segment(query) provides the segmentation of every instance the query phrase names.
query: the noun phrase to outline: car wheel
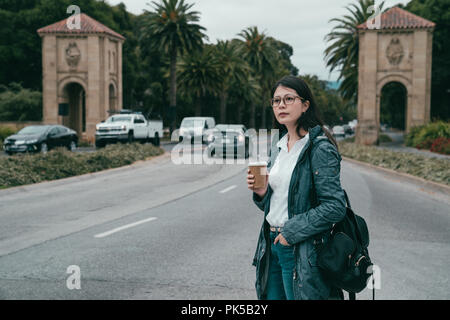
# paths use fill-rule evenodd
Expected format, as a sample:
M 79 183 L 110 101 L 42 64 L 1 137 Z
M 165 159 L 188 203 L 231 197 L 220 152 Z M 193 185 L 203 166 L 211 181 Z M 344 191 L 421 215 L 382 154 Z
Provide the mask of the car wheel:
M 69 151 L 74 152 L 76 150 L 77 146 L 77 145 L 75 141 L 71 141 L 68 147 L 68 149 Z
M 96 149 L 97 148 L 101 148 L 105 146 L 105 143 L 103 142 L 96 141 L 95 144 Z
M 41 144 L 40 149 L 41 153 L 45 154 L 47 153 L 49 149 L 48 150 L 48 145 L 44 142 L 42 143 Z
M 127 142 L 130 143 L 132 143 L 134 140 L 134 136 L 132 131 L 131 130 L 128 134 L 128 138 Z
M 153 138 L 153 142 L 154 146 L 160 147 L 158 146 L 160 146 L 160 142 L 159 135 L 158 133 L 155 133 L 155 137 Z

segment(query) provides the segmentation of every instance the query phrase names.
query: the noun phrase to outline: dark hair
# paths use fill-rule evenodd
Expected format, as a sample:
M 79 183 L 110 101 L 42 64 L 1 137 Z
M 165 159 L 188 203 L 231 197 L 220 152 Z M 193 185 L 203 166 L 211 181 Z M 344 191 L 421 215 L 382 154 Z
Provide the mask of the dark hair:
M 320 125 L 324 133 L 337 148 L 337 144 L 336 141 L 330 133 L 324 128 L 324 124 L 321 118 L 320 112 L 316 104 L 312 93 L 305 81 L 301 78 L 289 75 L 284 77 L 277 82 L 272 89 L 272 97 L 279 86 L 287 87 L 296 91 L 298 95 L 304 99 L 303 101 L 309 101 L 309 106 L 306 112 L 301 115 L 297 122 L 296 132 L 300 137 L 300 128 L 303 128 L 303 130 L 308 131 L 318 125 Z M 276 117 L 273 117 L 273 129 L 279 129 L 281 133 L 283 131 L 287 132 L 287 129 L 285 125 L 281 124 L 277 121 Z

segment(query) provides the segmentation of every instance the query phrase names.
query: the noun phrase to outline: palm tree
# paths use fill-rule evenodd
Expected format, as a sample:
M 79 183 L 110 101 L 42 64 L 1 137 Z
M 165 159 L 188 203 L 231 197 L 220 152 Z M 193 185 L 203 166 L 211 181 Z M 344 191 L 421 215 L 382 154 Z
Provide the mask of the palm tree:
M 169 100 L 172 113 L 176 107 L 176 94 L 177 90 L 176 69 L 177 56 L 186 52 L 191 53 L 202 48 L 203 38 L 208 38 L 203 32 L 205 28 L 196 23 L 200 20 L 199 12 L 190 10 L 194 4 L 186 4 L 184 0 L 162 0 L 162 3 L 152 2 L 154 11 L 145 11 L 141 31 L 141 37 L 140 39 L 142 44 L 169 56 L 170 62 L 170 79 Z M 172 118 L 170 131 L 174 131 L 175 117 Z
M 359 44 L 357 26 L 367 21 L 372 15 L 372 11 L 368 8 L 374 5 L 374 0 L 358 0 L 358 4 L 351 4 L 346 7 L 349 13 L 341 18 L 334 18 L 328 21 L 339 23 L 334 27 L 330 33 L 325 36 L 325 40 L 332 43 L 326 49 L 324 53 L 327 67 L 330 67 L 330 73 L 336 69 L 339 69 L 340 73 L 338 80 L 342 80 L 339 91 L 345 100 L 356 102 L 358 83 L 358 64 Z M 384 4 L 384 0 L 379 6 L 380 12 Z
M 250 75 L 248 75 L 248 78 L 241 82 L 239 79 L 234 79 L 231 84 L 230 91 L 230 96 L 235 104 L 237 108 L 237 123 L 242 124 L 243 122 L 242 116 L 245 105 L 249 105 L 251 106 L 254 102 L 259 100 L 261 96 L 261 88 L 258 82 Z M 250 125 L 250 129 L 255 127 Z
M 258 82 L 263 92 L 262 96 L 256 101 L 252 101 L 251 106 L 250 125 L 251 129 L 255 127 L 255 111 L 256 103 L 262 104 L 262 127 L 265 127 L 266 118 L 265 105 L 267 106 L 269 99 L 269 91 L 275 79 L 278 62 L 280 60 L 278 52 L 271 38 L 267 37 L 265 33 L 260 33 L 256 27 L 249 27 L 237 35 L 242 38 L 243 42 L 241 44 L 241 54 L 243 57 L 249 64 L 252 69 L 253 76 Z
M 250 73 L 250 68 L 246 61 L 240 57 L 238 48 L 235 42 L 230 41 L 218 41 L 216 46 L 217 56 L 222 69 L 223 80 L 220 91 L 220 123 L 226 123 L 226 109 L 230 88 L 234 82 L 240 83 L 244 83 L 248 80 Z
M 177 65 L 178 83 L 179 84 L 181 93 L 194 97 L 195 103 L 195 116 L 201 116 L 202 112 L 202 108 L 201 99 L 207 94 L 218 95 L 221 90 L 221 86 L 224 78 L 220 61 L 217 56 L 217 54 L 214 46 L 210 45 L 206 45 L 202 51 L 196 51 L 191 54 L 187 54 L 183 55 Z

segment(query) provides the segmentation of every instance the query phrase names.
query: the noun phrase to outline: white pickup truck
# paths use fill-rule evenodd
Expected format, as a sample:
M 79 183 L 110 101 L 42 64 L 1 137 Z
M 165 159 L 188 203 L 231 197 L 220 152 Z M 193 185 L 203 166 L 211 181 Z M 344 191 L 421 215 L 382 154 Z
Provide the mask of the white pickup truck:
M 139 112 L 131 112 L 129 113 L 124 113 L 112 115 L 106 120 L 96 125 L 95 144 L 97 148 L 104 147 L 107 143 L 118 142 L 130 142 L 137 141 L 146 142 L 148 141 L 152 143 L 156 146 L 160 146 L 160 139 L 163 135 L 163 125 L 162 120 L 148 120 Z

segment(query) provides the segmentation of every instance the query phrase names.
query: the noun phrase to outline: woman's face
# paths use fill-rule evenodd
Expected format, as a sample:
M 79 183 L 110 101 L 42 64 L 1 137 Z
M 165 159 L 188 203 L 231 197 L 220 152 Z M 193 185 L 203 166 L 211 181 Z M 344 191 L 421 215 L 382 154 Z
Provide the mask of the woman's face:
M 299 96 L 295 90 L 284 86 L 279 86 L 276 90 L 273 97 L 275 99 L 281 99 L 280 104 L 276 107 L 272 108 L 277 121 L 281 124 L 285 125 L 288 127 L 296 125 L 297 121 L 302 114 L 308 109 L 309 105 L 309 101 L 302 102 L 298 97 Z M 284 96 L 292 97 L 296 97 L 294 103 L 286 105 L 283 99 Z

